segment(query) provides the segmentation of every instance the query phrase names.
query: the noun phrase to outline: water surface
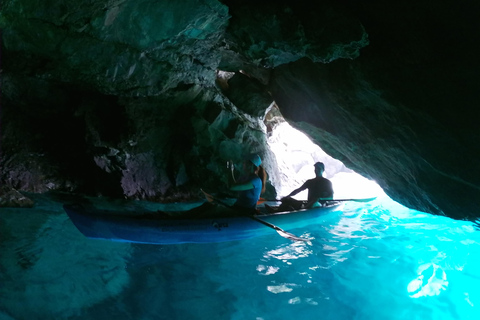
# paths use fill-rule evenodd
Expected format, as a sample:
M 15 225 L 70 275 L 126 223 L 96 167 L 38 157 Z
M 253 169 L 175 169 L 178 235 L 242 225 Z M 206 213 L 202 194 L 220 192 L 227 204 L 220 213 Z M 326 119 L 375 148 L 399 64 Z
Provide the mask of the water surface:
M 288 230 L 299 236 L 315 238 L 309 242 L 293 242 L 281 237 L 274 230 L 270 235 L 239 241 L 205 244 L 155 245 L 121 243 L 87 239 L 77 230 L 62 209 L 62 202 L 53 196 L 35 196 L 36 206 L 32 209 L 0 209 L 0 319 L 266 319 L 478 319 L 480 299 L 480 233 L 474 223 L 429 215 L 402 207 L 386 197 L 367 203 L 347 202 L 341 211 L 321 218 L 307 228 Z M 147 202 L 116 202 L 105 199 L 91 199 L 96 206 L 106 208 L 128 207 L 133 210 L 167 209 L 161 205 Z M 174 204 L 167 208 L 180 209 L 194 204 Z

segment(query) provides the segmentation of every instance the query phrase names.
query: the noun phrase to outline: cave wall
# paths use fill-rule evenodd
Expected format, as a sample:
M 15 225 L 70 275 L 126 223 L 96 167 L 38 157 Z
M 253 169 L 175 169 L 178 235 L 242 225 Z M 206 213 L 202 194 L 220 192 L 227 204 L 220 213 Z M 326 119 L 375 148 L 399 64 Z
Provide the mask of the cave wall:
M 307 132 L 325 149 L 352 169 L 377 181 L 392 198 L 409 207 L 423 211 L 449 215 L 457 218 L 478 216 L 479 208 L 476 199 L 480 199 L 480 165 L 478 161 L 480 131 L 475 123 L 480 113 L 477 107 L 480 97 L 478 77 L 474 73 L 480 66 L 476 57 L 480 52 L 475 43 L 480 31 L 480 24 L 468 6 L 446 2 L 432 7 L 430 3 L 421 1 L 412 6 L 406 3 L 388 4 L 373 1 L 356 7 L 357 16 L 368 31 L 370 44 L 363 49 L 360 56 L 352 61 L 338 60 L 328 64 L 316 64 L 303 60 L 276 68 L 272 76 L 269 89 L 285 117 L 295 122 L 297 127 Z
M 225 178 L 225 161 L 232 158 L 238 160 L 247 152 L 264 150 L 262 123 L 237 110 L 221 93 L 216 84 L 216 72 L 221 56 L 218 44 L 228 22 L 228 7 L 216 1 L 151 2 L 147 1 L 103 2 L 62 1 L 53 3 L 38 1 L 5 1 L 1 12 L 2 34 L 2 140 L 1 183 L 24 191 L 35 192 L 62 190 L 138 199 L 175 200 L 191 198 L 190 186 L 218 186 Z
M 42 81 L 30 85 L 42 88 L 41 94 L 52 98 L 38 103 L 39 95 L 21 90 L 22 86 L 16 86 L 23 102 L 3 100 L 7 106 L 2 111 L 2 119 L 9 119 L 2 126 L 2 183 L 26 192 L 43 192 L 57 190 L 115 197 L 169 201 L 187 200 L 196 196 L 199 186 L 215 188 L 227 182 L 225 162 L 231 159 L 239 161 L 249 152 L 258 152 L 267 156 L 263 122 L 240 111 L 214 87 L 207 89 L 197 85 L 180 86 L 164 95 L 153 97 L 121 97 L 100 94 L 96 92 L 61 87 Z
M 363 66 L 340 61 L 325 65 L 316 65 L 306 59 L 279 68 L 274 72 L 269 88 L 283 114 L 296 127 L 306 133 L 328 153 L 341 161 L 348 167 L 365 176 L 375 180 L 393 199 L 405 205 L 422 211 L 461 217 L 468 211 L 473 218 L 478 209 L 475 202 L 468 199 L 478 199 L 479 165 L 472 157 L 480 151 L 476 143 L 478 136 L 457 136 L 456 131 L 470 120 L 452 116 L 449 121 L 443 123 L 435 117 L 437 113 L 430 114 L 422 106 L 406 105 L 402 103 L 402 99 L 395 96 L 397 87 L 374 87 L 361 72 Z
M 248 0 L 168 1 L 61 1 L 5 0 L 0 13 L 2 33 L 2 74 L 0 183 L 25 191 L 38 192 L 57 190 L 163 201 L 194 198 L 199 186 L 223 191 L 226 179 L 225 160 L 232 158 L 239 161 L 245 153 L 259 152 L 270 173 L 277 174 L 274 159 L 266 145 L 265 111 L 273 100 L 290 124 L 308 133 L 326 151 L 352 169 L 378 182 L 392 198 L 413 209 L 460 218 L 474 218 L 480 213 L 479 200 L 480 175 L 477 119 L 479 52 L 476 42 L 480 29 L 476 14 L 478 5 L 446 1 L 433 5 L 428 1 L 405 1 L 401 3 L 333 1 L 252 1 Z M 219 70 L 236 73 L 231 79 L 219 79 Z

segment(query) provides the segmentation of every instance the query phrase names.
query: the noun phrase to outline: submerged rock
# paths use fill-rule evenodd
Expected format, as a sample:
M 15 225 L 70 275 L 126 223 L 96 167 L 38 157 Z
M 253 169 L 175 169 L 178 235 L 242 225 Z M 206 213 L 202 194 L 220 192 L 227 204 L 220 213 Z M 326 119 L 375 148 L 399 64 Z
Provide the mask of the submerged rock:
M 53 207 L 44 214 L 37 210 L 34 217 L 25 215 L 25 222 L 19 224 L 18 219 L 5 218 L 3 227 L 10 233 L 1 243 L 2 257 L 0 261 L 4 285 L 0 286 L 0 308 L 21 319 L 32 318 L 32 310 L 36 311 L 34 319 L 64 319 L 78 316 L 85 309 L 116 296 L 125 290 L 130 282 L 130 276 L 124 267 L 133 250 L 130 244 L 120 244 L 107 241 L 97 242 L 90 241 L 77 231 L 69 219 L 63 214 L 52 215 Z
M 0 189 L 0 207 L 13 207 L 30 208 L 34 206 L 34 201 L 29 198 L 25 196 L 18 191 L 12 188 L 3 185 Z

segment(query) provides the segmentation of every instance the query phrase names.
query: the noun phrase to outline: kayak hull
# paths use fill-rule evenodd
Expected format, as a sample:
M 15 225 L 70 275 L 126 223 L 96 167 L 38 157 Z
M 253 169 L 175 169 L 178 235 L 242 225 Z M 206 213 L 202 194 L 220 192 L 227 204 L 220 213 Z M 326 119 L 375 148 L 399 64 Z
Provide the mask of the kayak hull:
M 114 241 L 125 242 L 155 244 L 206 243 L 240 240 L 265 235 L 275 234 L 275 230 L 264 225 L 247 216 L 225 217 L 193 219 L 184 219 L 164 218 L 154 212 L 147 215 L 132 215 L 132 213 L 101 210 L 93 208 L 86 208 L 80 205 L 64 205 L 64 209 L 77 229 L 85 236 L 92 239 L 102 239 Z M 307 226 L 312 223 L 320 223 L 319 218 L 328 216 L 333 212 L 339 210 L 339 205 L 318 208 L 281 213 L 256 215 L 256 217 L 281 228 L 286 231 Z

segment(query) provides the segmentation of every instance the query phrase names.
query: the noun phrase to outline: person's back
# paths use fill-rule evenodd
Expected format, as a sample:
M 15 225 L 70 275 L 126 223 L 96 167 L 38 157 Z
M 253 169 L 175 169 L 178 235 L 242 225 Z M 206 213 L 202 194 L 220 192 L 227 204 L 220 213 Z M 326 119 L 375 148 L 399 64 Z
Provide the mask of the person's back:
M 312 203 L 317 201 L 321 198 L 326 198 L 333 199 L 333 187 L 331 181 L 321 176 L 314 177 L 316 178 L 308 180 L 305 184 L 308 189 L 308 203 Z
M 265 192 L 266 173 L 264 169 L 261 165 L 261 158 L 256 154 L 251 154 L 244 163 L 244 171 L 249 174 L 240 181 L 230 188 L 229 190 L 238 191 L 238 195 L 237 200 L 233 206 L 237 208 L 256 209 L 257 203 L 262 192 Z M 233 174 L 233 168 L 232 171 L 232 179 L 235 181 Z
M 241 191 L 239 191 L 237 199 L 235 206 L 241 207 L 249 209 L 255 209 L 262 190 L 262 180 L 256 174 L 252 174 L 248 180 L 253 186 L 253 188 Z

